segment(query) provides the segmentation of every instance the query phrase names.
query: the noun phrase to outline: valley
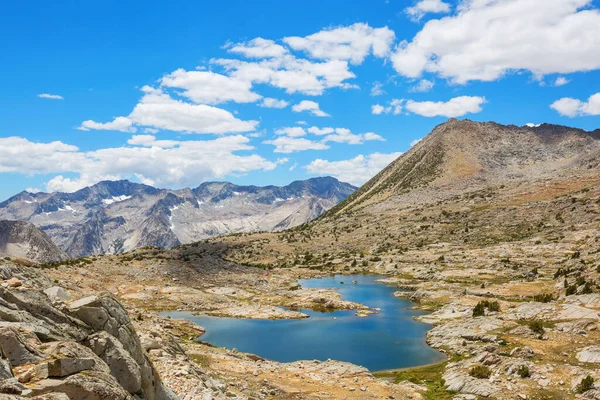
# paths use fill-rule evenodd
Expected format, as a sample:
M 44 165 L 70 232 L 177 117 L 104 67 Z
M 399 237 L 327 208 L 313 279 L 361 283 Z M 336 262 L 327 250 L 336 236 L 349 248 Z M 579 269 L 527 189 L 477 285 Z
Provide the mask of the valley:
M 164 384 L 183 398 L 341 399 L 600 399 L 600 348 L 600 258 L 600 178 L 599 172 L 600 131 L 588 132 L 560 126 L 519 127 L 469 121 L 449 120 L 342 202 L 314 221 L 279 232 L 237 233 L 174 246 L 170 249 L 146 246 L 121 254 L 95 255 L 26 267 L 17 256 L 4 261 L 6 270 L 21 277 L 25 288 L 54 285 L 64 288 L 74 300 L 107 292 L 122 302 L 150 360 Z M 367 314 L 374 306 L 367 300 L 348 301 L 336 289 L 303 287 L 302 280 L 336 276 L 381 275 L 385 284 L 393 287 L 394 296 L 412 301 L 423 313 L 414 318 L 433 327 L 426 333 L 426 344 L 448 357 L 440 364 L 407 370 L 376 372 L 335 360 L 277 362 L 233 349 L 218 348 L 202 341 L 203 329 L 185 319 L 165 317 L 164 311 L 196 313 L 215 317 L 294 320 L 305 318 L 304 309 Z M 3 298 L 9 302 L 15 288 L 3 288 Z M 44 273 L 48 280 L 39 284 L 31 276 Z

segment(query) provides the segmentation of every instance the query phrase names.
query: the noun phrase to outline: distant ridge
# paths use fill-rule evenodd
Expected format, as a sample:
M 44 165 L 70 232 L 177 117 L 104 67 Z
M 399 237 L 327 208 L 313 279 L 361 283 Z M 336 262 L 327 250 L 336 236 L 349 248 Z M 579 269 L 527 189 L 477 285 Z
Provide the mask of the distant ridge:
M 314 219 L 353 193 L 357 188 L 328 176 L 293 182 L 286 186 L 241 186 L 226 182 L 209 182 L 192 189 L 167 190 L 127 181 L 104 181 L 71 193 L 31 193 L 24 191 L 0 203 L 0 218 L 27 221 L 42 229 L 72 258 L 93 254 L 118 253 L 145 246 L 170 247 L 211 237 L 233 233 L 280 230 L 296 226 Z

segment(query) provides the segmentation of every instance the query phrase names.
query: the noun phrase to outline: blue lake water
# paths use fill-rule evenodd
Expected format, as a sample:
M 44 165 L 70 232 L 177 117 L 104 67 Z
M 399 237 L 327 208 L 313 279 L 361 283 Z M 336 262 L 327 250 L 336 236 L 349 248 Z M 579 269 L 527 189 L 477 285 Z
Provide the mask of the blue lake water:
M 168 312 L 162 314 L 177 318 L 186 318 L 205 328 L 207 332 L 199 339 L 217 346 L 255 354 L 265 358 L 281 362 L 288 362 L 300 360 L 323 360 L 331 359 L 350 362 L 367 368 L 372 371 L 411 367 L 442 361 L 445 357 L 425 344 L 425 334 L 432 327 L 412 319 L 423 312 L 411 309 L 412 303 L 406 300 L 395 298 L 393 294 L 396 288 L 375 281 L 379 276 L 340 276 L 299 281 L 303 288 L 336 289 L 341 293 L 343 299 L 362 303 L 373 308 L 381 308 L 380 313 L 364 318 L 355 317 L 355 311 L 340 311 L 325 313 L 308 310 L 301 310 L 311 318 L 300 320 L 255 320 L 200 316 L 187 312 Z

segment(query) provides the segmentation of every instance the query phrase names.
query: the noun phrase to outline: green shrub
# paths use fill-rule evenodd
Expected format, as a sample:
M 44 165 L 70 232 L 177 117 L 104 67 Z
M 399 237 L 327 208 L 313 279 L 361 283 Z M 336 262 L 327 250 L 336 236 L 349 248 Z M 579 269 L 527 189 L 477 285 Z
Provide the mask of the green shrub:
M 553 295 L 548 293 L 544 293 L 542 294 L 534 295 L 533 299 L 534 299 L 535 302 L 548 303 L 552 301 L 553 299 Z
M 517 373 L 521 378 L 527 378 L 531 376 L 530 371 L 528 367 L 524 365 L 522 365 L 518 368 Z
M 576 294 L 577 288 L 577 286 L 575 285 L 570 285 L 572 286 L 568 286 L 566 290 L 566 296 L 570 296 L 571 295 Z
M 484 316 L 485 312 L 485 308 L 482 302 L 479 302 L 473 309 L 473 317 L 475 317 Z
M 531 330 L 532 331 L 537 334 L 542 335 L 545 333 L 545 330 L 541 321 L 530 321 L 528 325 Z
M 474 367 L 469 371 L 469 375 L 478 379 L 487 379 L 491 376 L 491 372 L 489 368 L 486 366 L 480 365 L 478 365 Z
M 577 393 L 583 393 L 590 390 L 594 387 L 594 378 L 589 375 L 581 381 L 576 387 L 576 389 L 575 389 Z
M 590 282 L 586 282 L 581 292 L 581 294 L 589 294 L 593 293 L 592 285 Z
M 491 302 L 487 300 L 482 300 L 484 301 L 481 301 L 474 307 L 473 312 L 473 317 L 484 316 L 486 307 L 489 311 L 496 312 L 500 311 L 500 306 L 498 302 L 497 301 L 493 301 Z

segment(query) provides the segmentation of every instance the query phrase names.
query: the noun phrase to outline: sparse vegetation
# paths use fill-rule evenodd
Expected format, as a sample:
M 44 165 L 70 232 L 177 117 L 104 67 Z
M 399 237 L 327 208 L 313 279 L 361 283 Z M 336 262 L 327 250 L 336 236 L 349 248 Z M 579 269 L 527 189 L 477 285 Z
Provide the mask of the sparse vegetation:
M 529 369 L 530 368 L 525 365 L 522 365 L 518 368 L 517 373 L 521 378 L 527 378 L 531 376 L 531 374 Z
M 491 375 L 491 371 L 488 366 L 481 365 L 477 365 L 470 369 L 469 374 L 469 375 L 478 379 L 488 379 Z
M 576 386 L 575 390 L 577 394 L 578 393 L 584 393 L 590 390 L 594 387 L 594 380 L 592 376 L 588 375 Z

